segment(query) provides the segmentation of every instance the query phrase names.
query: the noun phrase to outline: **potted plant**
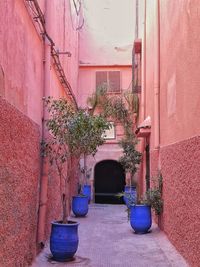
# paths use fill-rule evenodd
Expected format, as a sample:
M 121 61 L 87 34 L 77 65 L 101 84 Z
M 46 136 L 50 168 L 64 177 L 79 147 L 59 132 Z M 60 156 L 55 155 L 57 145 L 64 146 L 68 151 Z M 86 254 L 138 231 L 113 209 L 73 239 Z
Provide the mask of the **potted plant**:
M 147 233 L 151 227 L 152 222 L 151 209 L 152 208 L 155 212 L 155 214 L 159 216 L 162 212 L 163 210 L 162 189 L 162 176 L 160 173 L 156 178 L 157 184 L 154 184 L 152 188 L 148 189 L 144 196 L 143 197 L 137 204 L 133 203 L 130 206 L 130 222 L 131 226 L 135 232 L 135 233 L 142 234 Z M 155 178 L 152 179 L 155 181 Z
M 50 97 L 45 100 L 47 109 L 49 113 L 49 117 L 46 123 L 47 128 L 50 134 L 49 139 L 43 142 L 43 146 L 44 156 L 48 156 L 50 162 L 57 170 L 60 183 L 60 189 L 63 214 L 62 219 L 58 221 L 52 222 L 52 228 L 50 240 L 50 249 L 53 255 L 53 258 L 57 261 L 67 261 L 73 257 L 78 247 L 78 223 L 69 220 L 70 208 L 70 197 L 69 186 L 75 170 L 71 160 L 75 159 L 78 161 L 83 153 L 95 153 L 98 145 L 99 145 L 104 141 L 98 136 L 102 136 L 105 129 L 109 129 L 109 124 L 100 116 L 91 116 L 85 111 L 80 109 L 76 110 L 67 102 L 67 100 L 62 98 L 57 100 Z M 82 144 L 88 145 L 87 150 L 85 148 Z M 88 143 L 89 136 L 91 141 L 89 145 L 89 141 Z
M 126 173 L 128 173 L 130 177 L 129 178 L 130 184 L 125 186 L 123 197 L 124 201 L 128 208 L 129 208 L 132 203 L 137 200 L 136 186 L 136 182 L 134 180 L 134 176 L 137 171 L 139 165 L 141 161 L 142 154 L 138 151 L 136 150 L 137 140 L 133 134 L 130 134 L 120 141 L 120 146 L 122 147 L 123 151 L 123 155 L 119 160 L 119 161 L 123 167 Z
M 82 185 L 81 186 L 81 193 L 86 196 L 88 197 L 88 202 L 90 202 L 91 198 L 91 186 L 88 181 L 89 181 L 91 174 L 92 168 L 87 169 L 89 168 L 85 165 L 86 159 L 84 155 L 84 167 L 81 168 L 81 173 L 82 173 L 84 177 L 84 181 Z
M 74 124 L 73 131 L 75 136 L 78 141 L 77 144 L 79 158 L 82 157 L 85 159 L 87 155 L 91 154 L 94 156 L 97 151 L 97 148 L 105 142 L 105 138 L 104 134 L 106 130 L 110 128 L 110 124 L 105 118 L 100 115 L 95 115 L 90 113 L 86 110 L 81 109 L 77 112 L 77 116 L 74 119 Z M 82 194 L 77 196 L 73 197 L 72 206 L 72 210 L 76 216 L 85 216 L 87 213 L 86 201 L 85 196 L 87 197 L 88 202 L 90 201 L 89 196 L 90 198 L 90 187 L 88 191 L 82 190 Z M 90 172 L 84 171 L 85 181 L 86 179 L 86 174 Z M 85 169 L 86 171 L 86 166 Z

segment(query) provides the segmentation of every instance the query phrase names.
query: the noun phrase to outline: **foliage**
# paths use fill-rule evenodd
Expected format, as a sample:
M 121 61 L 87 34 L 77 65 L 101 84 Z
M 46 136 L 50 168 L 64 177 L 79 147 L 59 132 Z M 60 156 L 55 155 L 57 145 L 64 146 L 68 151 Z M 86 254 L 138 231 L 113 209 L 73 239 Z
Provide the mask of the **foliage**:
M 119 161 L 122 165 L 124 167 L 125 171 L 130 173 L 131 175 L 131 177 L 132 179 L 137 170 L 141 160 L 142 154 L 138 151 L 136 149 L 137 140 L 134 138 L 126 138 L 121 140 L 120 145 L 123 149 L 123 155 L 119 160 Z
M 136 173 L 139 162 L 140 164 L 142 154 L 136 150 L 137 140 L 134 134 L 134 125 L 133 114 L 138 112 L 138 97 L 130 91 L 124 91 L 123 97 L 115 96 L 110 97 L 107 93 L 106 86 L 102 86 L 97 89 L 96 93 L 93 94 L 92 97 L 88 98 L 88 102 L 92 108 L 92 112 L 94 112 L 96 108 L 100 109 L 102 116 L 106 117 L 107 119 L 111 118 L 123 124 L 124 132 L 125 136 L 119 143 L 123 150 L 123 156 L 119 160 L 126 172 L 130 172 L 132 178 L 135 173 Z
M 104 131 L 110 128 L 110 124 L 100 115 L 97 116 L 90 114 L 86 111 L 81 109 L 76 110 L 75 111 L 65 98 L 55 99 L 48 97 L 45 101 L 46 107 L 50 117 L 46 120 L 46 125 L 51 137 L 43 143 L 43 155 L 48 157 L 51 164 L 55 164 L 60 178 L 60 185 L 61 197 L 63 208 L 63 223 L 67 222 L 67 209 L 69 202 L 68 196 L 69 194 L 68 189 L 71 178 L 74 171 L 72 162 L 74 158 L 79 159 L 83 155 L 95 154 L 98 146 L 102 145 L 104 142 Z
M 160 215 L 162 213 L 163 209 L 162 191 L 162 185 L 163 181 L 161 173 L 159 173 L 157 177 L 153 177 L 152 180 L 156 180 L 157 184 L 158 185 L 154 185 L 152 188 L 148 189 L 145 195 L 144 202 L 145 203 L 151 206 L 155 212 L 156 215 Z

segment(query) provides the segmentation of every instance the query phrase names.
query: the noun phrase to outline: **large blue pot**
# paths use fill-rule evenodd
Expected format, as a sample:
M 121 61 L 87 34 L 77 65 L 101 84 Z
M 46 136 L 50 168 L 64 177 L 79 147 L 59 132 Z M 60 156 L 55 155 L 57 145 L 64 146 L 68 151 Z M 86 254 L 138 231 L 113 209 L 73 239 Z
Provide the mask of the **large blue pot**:
M 86 216 L 88 212 L 88 197 L 84 195 L 82 196 L 74 196 L 72 199 L 72 210 L 75 216 L 80 217 Z
M 79 239 L 78 238 L 78 227 L 79 223 L 70 221 L 66 224 L 64 224 L 57 222 L 52 222 L 51 234 L 50 239 L 50 250 L 52 254 L 55 261 L 62 262 L 68 261 L 72 259 L 76 252 L 77 251 Z
M 91 185 L 84 185 L 82 191 L 83 195 L 84 195 L 88 197 L 88 202 L 90 202 L 91 198 Z
M 123 199 L 128 208 L 130 208 L 130 206 L 136 203 L 137 197 L 136 187 L 134 186 L 125 186 L 124 190 L 124 194 Z
M 152 208 L 148 205 L 134 205 L 130 207 L 130 222 L 131 226 L 135 232 L 135 233 L 142 234 L 147 233 L 149 230 L 152 224 L 151 209 Z

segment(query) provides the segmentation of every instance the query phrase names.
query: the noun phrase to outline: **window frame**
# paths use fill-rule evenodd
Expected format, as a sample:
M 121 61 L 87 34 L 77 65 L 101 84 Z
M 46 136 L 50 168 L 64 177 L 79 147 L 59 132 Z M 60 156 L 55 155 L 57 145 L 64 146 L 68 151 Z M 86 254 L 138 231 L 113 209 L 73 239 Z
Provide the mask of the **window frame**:
M 107 94 L 121 94 L 122 90 L 121 83 L 122 78 L 121 75 L 121 70 L 96 70 L 95 73 L 95 83 L 96 91 L 98 87 L 97 84 L 97 73 L 100 72 L 106 72 L 106 78 L 107 82 L 106 80 L 107 90 Z M 110 85 L 109 72 L 119 72 L 119 90 L 117 91 L 110 91 Z

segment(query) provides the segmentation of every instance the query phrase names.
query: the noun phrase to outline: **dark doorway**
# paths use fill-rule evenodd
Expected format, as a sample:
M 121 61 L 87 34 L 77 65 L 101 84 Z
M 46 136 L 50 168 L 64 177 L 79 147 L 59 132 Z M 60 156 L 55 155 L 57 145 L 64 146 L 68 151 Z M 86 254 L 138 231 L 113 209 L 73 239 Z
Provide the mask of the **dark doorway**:
M 105 160 L 96 164 L 95 169 L 95 203 L 105 203 L 116 204 L 120 204 L 124 203 L 122 198 L 120 198 L 116 197 L 116 194 L 120 192 L 124 191 L 125 181 L 125 174 L 123 168 L 119 162 L 112 160 Z

